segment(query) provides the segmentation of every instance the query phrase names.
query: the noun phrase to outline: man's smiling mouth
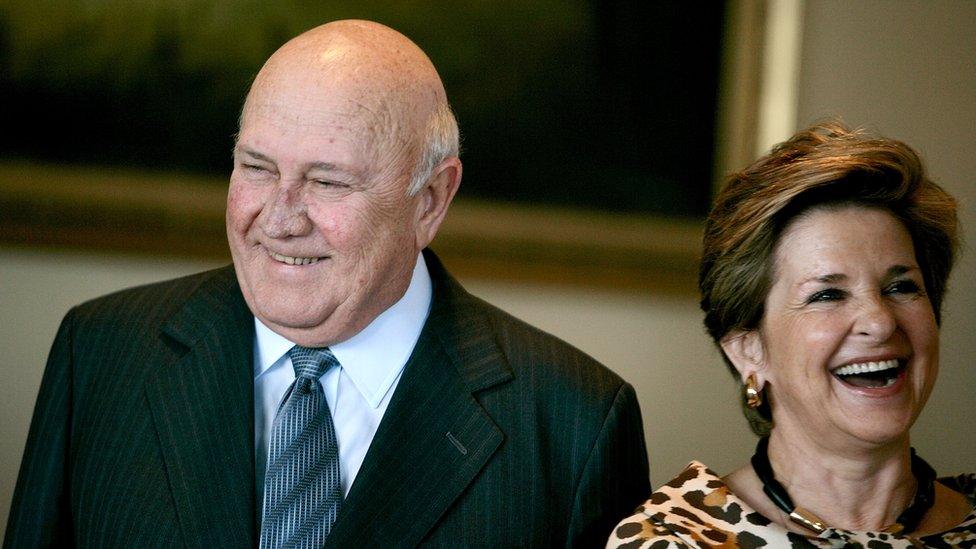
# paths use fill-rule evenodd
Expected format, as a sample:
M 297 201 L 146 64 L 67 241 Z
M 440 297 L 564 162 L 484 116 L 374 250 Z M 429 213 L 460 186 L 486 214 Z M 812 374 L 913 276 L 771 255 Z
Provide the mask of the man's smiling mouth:
M 308 265 L 316 263 L 325 258 L 321 257 L 296 257 L 283 255 L 269 250 L 270 256 L 275 260 L 290 265 Z
M 905 368 L 905 362 L 897 359 L 888 359 L 890 360 L 874 361 L 850 364 L 836 368 L 830 372 L 844 383 L 858 387 L 867 388 L 877 388 L 888 387 L 895 383 Z

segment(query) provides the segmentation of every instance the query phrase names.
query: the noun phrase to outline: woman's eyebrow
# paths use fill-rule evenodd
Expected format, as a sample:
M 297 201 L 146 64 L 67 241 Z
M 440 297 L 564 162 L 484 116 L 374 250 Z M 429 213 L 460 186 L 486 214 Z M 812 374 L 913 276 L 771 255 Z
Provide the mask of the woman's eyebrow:
M 800 286 L 814 282 L 827 284 L 840 282 L 847 279 L 847 275 L 840 273 L 831 273 L 827 274 L 814 276 L 801 280 L 797 285 Z
M 914 266 L 904 265 L 896 265 L 891 267 L 887 271 L 888 276 L 895 276 L 904 274 L 918 269 Z

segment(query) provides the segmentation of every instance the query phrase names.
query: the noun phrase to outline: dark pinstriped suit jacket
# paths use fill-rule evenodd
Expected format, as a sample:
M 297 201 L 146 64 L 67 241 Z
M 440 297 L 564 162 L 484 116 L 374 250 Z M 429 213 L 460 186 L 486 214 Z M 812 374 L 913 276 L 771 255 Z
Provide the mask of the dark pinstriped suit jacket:
M 639 409 L 631 386 L 584 354 L 466 293 L 430 252 L 425 253 L 435 287 L 431 313 L 349 495 L 345 501 L 326 546 L 602 546 L 613 526 L 649 494 L 648 468 Z M 81 305 L 66 315 L 55 341 L 39 395 L 7 529 L 4 547 L 68 546 L 99 547 L 249 547 L 256 544 L 252 368 L 253 318 L 243 299 L 231 267 L 172 281 L 128 290 Z

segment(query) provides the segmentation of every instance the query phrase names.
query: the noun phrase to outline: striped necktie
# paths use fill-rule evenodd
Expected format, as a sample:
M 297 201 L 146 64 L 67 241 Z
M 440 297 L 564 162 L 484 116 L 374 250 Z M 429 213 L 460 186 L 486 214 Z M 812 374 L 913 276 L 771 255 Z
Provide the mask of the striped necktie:
M 289 389 L 276 415 L 270 438 L 268 464 L 265 479 L 263 514 L 260 545 L 262 549 L 293 548 L 321 548 L 329 534 L 343 497 L 340 481 L 338 446 L 332 417 L 319 380 L 327 369 L 340 364 L 328 348 L 311 348 L 295 346 L 289 352 L 297 378 Z

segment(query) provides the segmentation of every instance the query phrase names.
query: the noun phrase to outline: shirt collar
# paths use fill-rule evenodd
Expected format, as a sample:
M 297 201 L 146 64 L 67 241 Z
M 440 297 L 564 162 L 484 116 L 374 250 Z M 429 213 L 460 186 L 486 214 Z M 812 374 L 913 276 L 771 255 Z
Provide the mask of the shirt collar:
M 365 328 L 348 340 L 334 344 L 329 347 L 339 362 L 343 371 L 347 374 L 364 398 L 373 408 L 377 408 L 400 374 L 415 346 L 428 315 L 432 298 L 432 284 L 422 253 L 417 259 L 408 288 L 400 300 L 378 316 Z M 255 317 L 255 379 L 269 369 L 283 357 L 295 344 L 270 329 Z

